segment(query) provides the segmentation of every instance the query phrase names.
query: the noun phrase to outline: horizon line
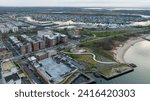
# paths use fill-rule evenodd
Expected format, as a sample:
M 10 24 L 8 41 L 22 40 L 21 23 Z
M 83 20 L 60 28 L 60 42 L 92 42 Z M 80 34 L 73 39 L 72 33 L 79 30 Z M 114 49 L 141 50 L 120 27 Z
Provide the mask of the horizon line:
M 76 8 L 81 7 L 87 7 L 100 8 L 109 8 L 113 7 L 120 8 L 150 8 L 149 6 L 136 6 L 138 7 L 132 6 L 134 7 L 128 6 L 129 7 L 125 6 L 124 7 L 114 6 L 108 6 L 110 7 L 104 6 L 1 6 L 0 4 L 0 7 L 44 7 L 42 8 L 47 7 L 67 7 L 65 8 L 70 7 Z

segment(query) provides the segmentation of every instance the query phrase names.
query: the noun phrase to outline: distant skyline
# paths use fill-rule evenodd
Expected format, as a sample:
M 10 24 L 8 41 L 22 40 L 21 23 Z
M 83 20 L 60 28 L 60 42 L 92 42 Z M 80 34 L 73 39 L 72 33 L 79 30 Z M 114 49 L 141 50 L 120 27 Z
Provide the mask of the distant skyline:
M 60 7 L 64 6 L 65 7 L 150 7 L 150 0 L 0 0 L 0 6 L 17 6 L 21 7 L 22 6 L 43 6 L 52 7 L 50 6 Z

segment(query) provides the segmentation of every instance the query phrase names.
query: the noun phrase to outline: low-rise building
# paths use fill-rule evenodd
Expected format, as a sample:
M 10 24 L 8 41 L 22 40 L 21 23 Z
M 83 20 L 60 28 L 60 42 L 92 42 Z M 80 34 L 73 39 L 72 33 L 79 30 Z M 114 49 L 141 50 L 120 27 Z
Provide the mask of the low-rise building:
M 21 78 L 18 73 L 18 70 L 14 63 L 10 60 L 6 61 L 3 61 L 2 64 L 2 68 L 1 66 L 2 70 L 2 75 L 3 83 L 8 84 L 21 84 Z
M 4 24 L 0 24 L 0 32 L 3 33 L 9 33 L 10 29 L 5 26 Z
M 14 36 L 10 36 L 9 39 L 12 44 L 17 47 L 18 51 L 23 55 L 27 53 L 32 52 L 32 48 L 31 43 L 27 42 L 23 42 L 18 39 L 18 38 Z
M 38 60 L 42 60 L 46 58 L 48 58 L 48 53 L 46 52 L 39 52 L 35 54 L 35 55 Z
M 18 30 L 18 27 L 13 24 L 9 22 L 4 23 L 0 24 L 0 32 L 3 33 L 9 33 L 10 31 L 14 32 L 18 32 L 19 28 Z
M 57 54 L 57 51 L 55 50 L 47 50 L 48 56 L 49 57 L 53 56 Z
M 13 24 L 9 23 L 6 23 L 6 26 L 13 32 L 18 32 L 18 27 Z
M 0 43 L 0 58 L 1 60 L 6 59 L 12 57 L 12 52 L 9 51 L 1 41 Z

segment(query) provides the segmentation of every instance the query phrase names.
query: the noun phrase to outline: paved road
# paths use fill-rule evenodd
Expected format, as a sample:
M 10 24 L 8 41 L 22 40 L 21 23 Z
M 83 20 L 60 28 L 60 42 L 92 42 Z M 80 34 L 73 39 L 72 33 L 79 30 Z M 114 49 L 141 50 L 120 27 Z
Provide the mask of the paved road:
M 116 64 L 118 62 L 106 62 L 100 61 L 96 59 L 96 55 L 93 53 L 76 53 L 64 52 L 64 53 L 68 54 L 72 54 L 85 55 L 92 55 L 93 56 L 93 60 L 99 63 L 104 64 Z

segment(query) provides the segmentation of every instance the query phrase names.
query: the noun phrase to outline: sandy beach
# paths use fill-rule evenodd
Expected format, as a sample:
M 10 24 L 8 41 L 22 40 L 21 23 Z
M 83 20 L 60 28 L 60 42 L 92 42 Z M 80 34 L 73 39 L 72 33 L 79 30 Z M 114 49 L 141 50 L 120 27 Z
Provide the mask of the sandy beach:
M 123 44 L 121 45 L 119 46 L 121 47 L 117 47 L 115 48 L 117 49 L 113 50 L 114 56 L 114 58 L 117 62 L 122 63 L 126 63 L 124 59 L 124 56 L 127 50 L 131 47 L 136 43 L 142 41 L 143 41 L 145 40 L 140 37 L 137 38 L 131 38 Z

